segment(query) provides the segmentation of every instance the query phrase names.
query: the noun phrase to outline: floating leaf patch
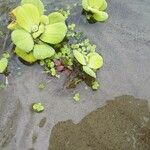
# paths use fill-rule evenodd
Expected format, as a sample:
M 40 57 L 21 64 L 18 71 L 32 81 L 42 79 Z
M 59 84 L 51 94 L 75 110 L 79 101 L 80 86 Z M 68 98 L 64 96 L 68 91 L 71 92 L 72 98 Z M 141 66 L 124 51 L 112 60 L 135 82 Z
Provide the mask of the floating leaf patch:
M 42 112 L 43 110 L 44 112 L 44 107 L 42 103 L 34 103 L 32 107 L 33 111 L 37 112 L 38 113 Z
M 26 61 L 26 62 L 33 63 L 38 60 L 33 56 L 33 52 L 27 53 L 19 48 L 17 46 L 15 49 L 15 52 L 17 55 L 19 57 Z
M 2 58 L 1 60 L 0 58 L 0 73 L 3 73 L 6 69 L 8 64 L 8 60 L 6 58 Z
M 89 75 L 90 76 L 94 78 L 96 78 L 96 75 L 94 71 L 90 68 L 86 66 L 83 66 L 83 71 Z
M 88 64 L 88 66 L 93 69 L 98 69 L 102 67 L 103 65 L 103 60 L 102 56 L 101 56 L 97 53 L 93 52 L 95 53 L 90 53 L 88 56 L 88 61 L 89 59 Z
M 39 0 L 22 0 L 21 3 L 22 5 L 27 4 L 31 4 L 35 5 L 38 9 L 40 13 L 40 15 L 43 15 L 44 13 L 44 7 L 43 3 Z
M 52 44 L 57 44 L 61 42 L 64 38 L 66 34 L 67 30 L 67 28 L 65 24 L 66 23 L 60 22 L 58 23 L 56 23 L 48 25 L 45 27 L 45 32 L 41 35 L 40 39 L 45 42 Z
M 85 65 L 86 65 L 86 60 L 83 54 L 76 50 L 74 50 L 73 53 L 75 58 L 77 59 L 80 64 Z
M 55 54 L 55 50 L 51 47 L 49 45 L 43 44 L 39 45 L 41 44 L 36 44 L 34 47 L 33 54 L 36 59 L 43 59 L 48 58 L 54 55 Z
M 24 29 L 29 32 L 31 32 L 35 30 L 35 27 L 38 31 L 38 27 L 40 20 L 40 14 L 37 8 L 37 7 L 32 4 L 25 4 L 23 5 L 18 7 L 16 15 L 16 21 L 19 25 L 20 26 Z
M 26 52 L 30 52 L 33 48 L 34 44 L 32 36 L 27 32 L 26 31 L 17 29 L 18 30 L 14 30 L 11 35 L 11 38 L 14 44 L 19 48 L 25 51 Z

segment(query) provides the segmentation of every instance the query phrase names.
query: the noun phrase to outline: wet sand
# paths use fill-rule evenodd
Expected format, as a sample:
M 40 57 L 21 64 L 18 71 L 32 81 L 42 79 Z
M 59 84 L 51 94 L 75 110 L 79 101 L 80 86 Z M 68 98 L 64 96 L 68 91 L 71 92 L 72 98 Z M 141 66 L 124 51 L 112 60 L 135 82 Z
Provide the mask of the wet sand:
M 59 122 L 52 130 L 50 141 L 49 150 L 128 150 L 150 150 L 150 114 L 147 101 L 140 99 L 136 99 L 131 96 L 122 96 L 112 100 L 108 101 L 106 105 L 92 112 L 81 120 L 78 124 L 75 124 L 70 120 L 63 122 Z

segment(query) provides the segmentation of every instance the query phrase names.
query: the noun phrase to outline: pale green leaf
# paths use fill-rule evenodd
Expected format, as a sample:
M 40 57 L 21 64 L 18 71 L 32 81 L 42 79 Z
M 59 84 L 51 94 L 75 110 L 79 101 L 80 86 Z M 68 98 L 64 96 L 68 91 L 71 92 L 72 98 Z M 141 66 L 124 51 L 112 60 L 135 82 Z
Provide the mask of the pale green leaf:
M 43 15 L 44 13 L 44 7 L 43 3 L 39 0 L 22 0 L 21 3 L 22 5 L 27 4 L 31 4 L 35 5 L 38 9 L 40 13 L 40 15 Z
M 61 13 L 57 12 L 53 12 L 54 13 L 51 13 L 48 15 L 49 19 L 49 23 L 51 24 L 61 22 L 65 22 L 65 18 Z
M 49 17 L 45 15 L 42 15 L 40 19 L 40 22 L 44 24 L 44 25 L 48 25 L 49 23 Z
M 6 58 L 2 58 L 1 60 L 0 58 L 0 73 L 3 73 L 6 69 L 8 64 L 8 60 Z
M 86 60 L 83 54 L 76 50 L 73 50 L 74 57 L 75 57 L 80 64 L 85 65 L 86 65 Z
M 83 66 L 83 71 L 90 76 L 94 78 L 96 78 L 96 73 L 90 68 L 86 66 Z
M 93 52 L 93 53 L 88 54 L 88 67 L 89 67 L 93 69 L 98 69 L 102 67 L 103 65 L 103 60 L 102 56 L 101 56 L 97 53 Z
M 107 4 L 106 0 L 104 0 L 103 4 L 100 8 L 99 10 L 102 11 L 106 10 L 108 5 Z
M 73 98 L 76 102 L 79 102 L 80 100 L 80 94 L 78 93 L 76 93 Z
M 57 23 L 56 23 L 48 25 L 45 27 L 45 32 L 41 35 L 40 39 L 45 42 L 52 44 L 57 44 L 61 42 L 64 38 L 67 32 L 67 28 L 65 23 L 61 22 Z
M 26 52 L 30 52 L 33 48 L 34 44 L 32 36 L 27 32 L 23 30 L 21 30 L 17 29 L 19 30 L 14 30 L 11 35 L 11 38 L 14 44 L 19 48 L 25 51 Z
M 93 14 L 93 18 L 98 21 L 104 21 L 108 19 L 108 14 L 106 12 L 100 11 L 97 13 Z
M 16 14 L 16 21 L 19 25 L 20 26 L 24 29 L 29 32 L 35 32 L 33 31 L 38 30 L 38 26 L 40 21 L 40 15 L 38 10 L 37 7 L 31 4 L 25 4 L 23 5 L 18 7 Z
M 14 52 L 18 55 L 17 56 L 21 58 L 25 61 L 32 64 L 33 63 L 38 60 L 33 56 L 33 52 L 27 53 L 19 48 L 17 47 L 16 47 Z
M 55 50 L 50 46 L 45 44 L 36 44 L 34 47 L 33 54 L 35 58 L 40 60 L 43 59 L 49 58 L 55 54 Z

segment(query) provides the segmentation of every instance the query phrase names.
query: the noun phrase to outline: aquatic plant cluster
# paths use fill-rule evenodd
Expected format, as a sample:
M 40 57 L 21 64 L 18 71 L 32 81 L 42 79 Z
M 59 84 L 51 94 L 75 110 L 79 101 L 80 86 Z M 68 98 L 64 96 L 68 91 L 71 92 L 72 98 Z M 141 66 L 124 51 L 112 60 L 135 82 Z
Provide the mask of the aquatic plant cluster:
M 75 24 L 69 24 L 67 21 L 68 15 L 71 13 L 60 10 L 52 12 L 48 15 L 44 15 L 45 9 L 43 3 L 39 0 L 22 0 L 20 5 L 11 11 L 11 16 L 12 20 L 8 26 L 8 29 L 12 30 L 11 37 L 13 44 L 14 42 L 15 48 L 14 53 L 20 58 L 24 61 L 30 64 L 37 62 L 44 68 L 45 72 L 59 78 L 61 72 L 64 72 L 68 75 L 69 79 L 67 86 L 69 88 L 75 87 L 78 83 L 84 80 L 93 90 L 98 90 L 99 84 L 96 80 L 96 74 L 97 70 L 103 66 L 103 59 L 101 55 L 96 52 L 96 45 L 93 45 L 87 37 L 81 32 L 75 32 Z M 86 11 L 86 15 L 87 19 L 93 18 L 97 21 L 104 21 L 108 18 L 108 14 L 103 11 L 107 8 L 107 4 L 105 0 L 82 0 L 82 6 L 84 11 Z M 0 73 L 4 72 L 8 62 L 7 58 L 2 58 L 0 61 Z M 88 78 L 88 83 L 86 81 Z

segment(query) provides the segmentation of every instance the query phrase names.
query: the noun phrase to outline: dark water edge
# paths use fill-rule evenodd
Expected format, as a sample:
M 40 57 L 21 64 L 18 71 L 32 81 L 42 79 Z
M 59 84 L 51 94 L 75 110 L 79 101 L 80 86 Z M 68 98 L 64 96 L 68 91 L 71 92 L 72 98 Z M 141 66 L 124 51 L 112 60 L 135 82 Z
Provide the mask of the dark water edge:
M 101 107 L 96 110 L 92 112 L 81 120 L 78 124 L 75 124 L 70 120 L 63 122 L 59 122 L 52 130 L 50 139 L 49 150 L 128 150 L 150 150 L 150 114 L 147 101 L 141 99 L 137 99 L 131 96 L 122 96 L 116 98 L 113 100 L 109 100 L 105 106 Z

